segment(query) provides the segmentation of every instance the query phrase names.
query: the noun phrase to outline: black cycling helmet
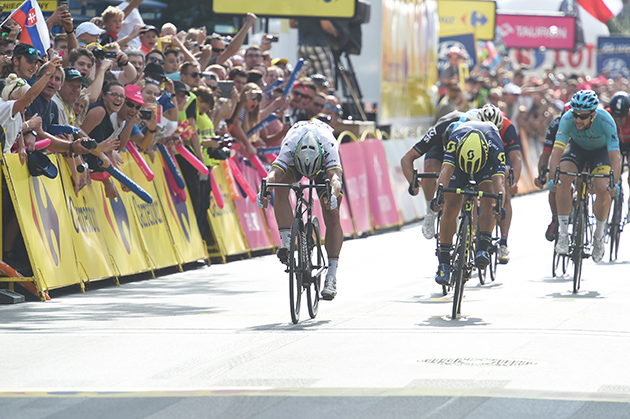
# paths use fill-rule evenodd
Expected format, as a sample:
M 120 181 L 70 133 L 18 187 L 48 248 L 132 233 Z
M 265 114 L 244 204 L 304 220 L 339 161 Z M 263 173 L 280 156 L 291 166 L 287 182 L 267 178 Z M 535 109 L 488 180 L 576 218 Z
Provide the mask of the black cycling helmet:
M 619 91 L 614 94 L 611 99 L 609 103 L 610 111 L 613 116 L 620 118 L 627 116 L 630 109 L 630 97 L 627 93 L 623 91 Z

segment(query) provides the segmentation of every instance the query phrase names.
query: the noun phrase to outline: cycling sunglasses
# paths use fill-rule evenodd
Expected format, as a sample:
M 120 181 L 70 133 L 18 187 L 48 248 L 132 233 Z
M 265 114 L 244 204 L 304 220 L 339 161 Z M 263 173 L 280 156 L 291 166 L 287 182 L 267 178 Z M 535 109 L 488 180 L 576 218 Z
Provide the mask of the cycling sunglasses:
M 572 115 L 574 119 L 586 120 L 592 116 L 594 112 L 590 112 L 586 114 L 578 114 L 574 112 L 573 111 Z

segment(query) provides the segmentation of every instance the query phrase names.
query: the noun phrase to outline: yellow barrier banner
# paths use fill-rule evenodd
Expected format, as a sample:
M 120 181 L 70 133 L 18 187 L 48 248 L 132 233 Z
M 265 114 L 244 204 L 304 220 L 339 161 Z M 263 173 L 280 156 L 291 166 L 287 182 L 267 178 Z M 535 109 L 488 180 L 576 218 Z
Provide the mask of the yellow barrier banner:
M 151 204 L 145 202 L 133 193 L 127 194 L 127 204 L 134 209 L 143 249 L 151 267 L 155 269 L 178 265 L 177 257 L 170 232 L 166 223 L 165 215 L 153 183 L 148 181 L 138 166 L 128 153 L 121 153 L 125 163 L 119 167 L 124 173 L 152 196 L 153 200 Z M 143 153 L 145 160 L 149 161 L 150 157 Z
M 104 219 L 99 219 L 97 207 L 103 204 L 96 198 L 98 189 L 88 185 L 75 194 L 74 185 L 72 181 L 70 169 L 62 155 L 57 155 L 57 164 L 66 196 L 66 203 L 71 225 L 71 235 L 77 259 L 78 268 L 82 279 L 87 281 L 111 277 L 117 275 L 111 262 L 108 248 L 105 236 L 103 232 L 103 226 Z
M 245 253 L 248 251 L 247 242 L 243 233 L 235 207 L 233 202 L 230 198 L 230 193 L 225 174 L 221 165 L 218 165 L 212 168 L 212 172 L 220 191 L 224 204 L 223 208 L 219 208 L 214 198 L 211 193 L 210 206 L 208 210 L 208 217 L 213 237 L 215 242 L 211 249 L 217 253 L 211 253 L 211 256 L 227 256 Z
M 208 254 L 200 234 L 188 191 L 186 189 L 186 201 L 183 202 L 167 181 L 165 171 L 169 169 L 163 165 L 161 159 L 157 158 L 152 162 L 147 162 L 155 176 L 153 182 L 162 206 L 166 221 L 170 231 L 179 259 L 180 263 L 186 263 L 208 258 Z
M 352 18 L 355 13 L 355 0 L 336 0 L 332 1 L 328 0 L 277 0 L 271 1 L 249 0 L 213 0 L 213 12 L 221 14 L 246 14 L 250 12 L 260 16 L 291 17 L 289 18 L 304 17 L 343 18 Z
M 459 27 L 464 26 L 474 27 L 477 40 L 494 40 L 495 34 L 496 10 L 496 1 L 441 0 L 437 2 L 438 6 L 438 13 L 440 21 L 440 37 L 447 36 Z
M 38 3 L 43 13 L 44 12 L 54 12 L 58 6 L 58 2 L 55 0 L 38 0 Z M 4 1 L 0 1 L 0 4 L 4 6 L 4 12 L 6 13 L 10 11 L 14 10 L 20 7 L 24 2 L 24 0 L 12 1 L 2 0 Z
M 68 216 L 63 188 L 60 178 L 50 179 L 44 176 L 32 177 L 26 165 L 21 165 L 18 154 L 5 154 L 5 176 L 10 195 L 12 200 L 31 264 L 38 289 L 42 291 L 81 283 L 71 236 L 69 233 L 73 228 Z M 54 156 L 51 161 L 56 165 Z
M 91 188 L 95 191 L 97 204 L 95 206 L 97 216 L 107 242 L 111 259 L 118 276 L 125 276 L 150 270 L 142 248 L 137 225 L 134 221 L 135 215 L 132 207 L 125 199 L 130 192 L 123 191 L 121 184 L 113 179 L 118 191 L 118 196 L 112 200 L 106 197 L 103 182 L 93 180 Z

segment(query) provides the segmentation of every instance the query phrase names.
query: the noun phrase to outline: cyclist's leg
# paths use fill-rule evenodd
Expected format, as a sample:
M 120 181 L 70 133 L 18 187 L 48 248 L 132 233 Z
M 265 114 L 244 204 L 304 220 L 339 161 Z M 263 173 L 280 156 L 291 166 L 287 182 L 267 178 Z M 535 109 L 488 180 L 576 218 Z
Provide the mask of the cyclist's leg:
M 499 224 L 501 235 L 498 258 L 501 263 L 508 263 L 509 259 L 509 253 L 507 249 L 507 241 L 511 223 L 512 216 L 511 195 L 508 174 L 510 168 L 506 167 L 506 175 L 504 185 L 504 191 L 505 189 L 503 205 L 506 212 L 506 215 L 504 219 L 499 221 Z
M 453 238 L 457 229 L 457 217 L 460 211 L 464 196 L 447 193 L 444 196 L 444 205 L 442 211 L 442 216 L 440 219 L 440 247 L 438 250 L 438 258 L 439 264 L 435 279 L 437 283 L 444 285 L 448 285 L 450 281 L 450 251 L 452 246 Z M 455 173 L 448 186 L 451 187 L 463 187 L 465 183 L 462 179 L 467 179 L 461 171 L 456 167 Z
M 486 198 L 480 198 L 481 214 L 479 214 L 479 234 L 477 238 L 477 252 L 475 256 L 475 264 L 482 269 L 486 267 L 490 260 L 487 250 L 491 242 L 492 234 L 491 232 L 495 225 L 495 221 L 493 213 L 494 200 Z M 475 175 L 479 190 L 488 193 L 495 193 L 490 171 L 491 167 L 485 167 L 482 171 Z
M 558 241 L 556 245 L 556 252 L 559 254 L 568 254 L 569 248 L 569 240 L 568 233 L 569 217 L 572 205 L 572 190 L 571 185 L 574 177 L 566 175 L 561 175 L 559 179 L 560 183 L 557 187 L 555 195 L 558 218 Z M 569 171 L 576 172 L 583 167 L 584 159 L 584 151 L 571 140 L 570 140 L 564 151 L 563 155 L 560 162 L 560 169 L 563 171 Z
M 274 193 L 274 211 L 282 244 L 277 250 L 276 255 L 283 263 L 287 263 L 290 241 L 290 233 L 293 217 L 293 213 L 289 198 L 290 188 L 275 188 Z M 277 183 L 291 183 L 295 182 L 296 176 L 294 170 L 290 166 L 284 173 Z
M 596 221 L 595 230 L 593 236 L 593 251 L 592 255 L 595 262 L 600 262 L 605 254 L 604 241 L 605 229 L 612 200 L 607 187 L 610 181 L 606 178 L 595 178 L 593 181 L 593 189 L 592 191 L 595 195 L 595 200 L 593 204 L 593 211 Z M 599 151 L 593 151 L 592 155 L 591 164 L 593 174 L 606 174 L 610 173 L 610 162 L 607 150 L 605 148 Z
M 329 210 L 323 205 L 321 205 L 322 212 L 326 228 L 325 239 L 325 245 L 328 261 L 328 269 L 322 293 L 323 298 L 329 300 L 333 299 L 336 295 L 336 275 L 341 247 L 343 242 L 343 231 L 341 226 L 339 209 L 343 199 L 343 188 L 338 201 L 337 209 Z M 324 183 L 326 176 L 323 172 L 315 180 L 317 184 Z M 321 204 L 324 191 L 318 190 Z
M 430 209 L 430 202 L 435 195 L 437 179 L 426 178 L 422 180 L 422 187 L 426 203 L 426 214 L 423 223 L 423 234 L 426 239 L 432 239 L 435 234 L 435 220 L 438 214 Z M 441 144 L 440 145 L 432 147 L 425 156 L 424 169 L 425 172 L 440 172 L 443 156 L 443 148 Z

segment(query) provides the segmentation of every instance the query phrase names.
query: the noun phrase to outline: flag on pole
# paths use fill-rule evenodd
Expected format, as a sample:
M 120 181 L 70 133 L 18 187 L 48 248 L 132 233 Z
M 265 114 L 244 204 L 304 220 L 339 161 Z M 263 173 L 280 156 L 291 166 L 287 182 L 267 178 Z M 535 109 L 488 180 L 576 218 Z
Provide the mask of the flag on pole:
M 612 19 L 620 13 L 623 7 L 623 3 L 622 0 L 577 0 L 577 3 L 591 15 L 601 22 L 606 23 Z
M 9 19 L 15 20 L 22 29 L 20 42 L 31 45 L 37 49 L 39 53 L 43 56 L 51 46 L 50 35 L 46 22 L 38 2 L 34 0 L 26 0 L 20 7 L 13 11 L 5 21 Z

